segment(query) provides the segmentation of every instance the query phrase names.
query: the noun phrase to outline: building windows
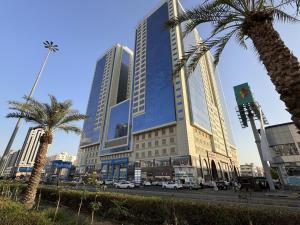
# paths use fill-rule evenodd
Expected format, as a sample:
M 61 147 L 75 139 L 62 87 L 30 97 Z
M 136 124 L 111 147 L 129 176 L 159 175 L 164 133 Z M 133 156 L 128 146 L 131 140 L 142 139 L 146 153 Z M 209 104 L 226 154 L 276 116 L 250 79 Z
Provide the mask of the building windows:
M 139 149 L 139 144 L 136 144 L 136 149 Z
M 149 148 L 150 146 L 151 148 L 152 144 L 149 140 L 148 145 Z
M 152 156 L 152 152 L 150 151 L 148 151 L 148 157 L 151 157 Z
M 151 138 L 151 133 L 148 133 L 148 138 Z
M 145 138 L 145 134 L 143 134 L 142 137 L 143 141 Z
M 142 156 L 144 159 L 145 155 L 145 152 L 142 152 Z
M 159 144 L 158 140 L 155 140 L 155 146 L 158 146 Z
M 174 132 L 174 128 L 172 127 L 170 127 L 169 130 L 170 133 L 173 133 Z
M 170 138 L 170 143 L 174 143 L 175 142 L 174 138 Z
M 175 154 L 175 147 L 171 147 L 170 150 L 170 154 Z
M 159 150 L 155 150 L 155 156 L 159 156 Z
M 137 135 L 136 138 L 137 142 L 139 139 L 139 135 Z
M 142 148 L 145 148 L 145 143 L 142 143 Z
M 155 131 L 155 136 L 158 136 L 158 131 Z
M 165 149 L 162 149 L 162 154 L 165 155 L 167 154 L 167 149 L 163 148 Z
M 136 158 L 139 158 L 139 153 L 136 153 Z
M 165 145 L 166 143 L 166 139 L 162 139 L 162 145 Z
M 162 135 L 165 135 L 166 131 L 165 133 L 165 129 L 162 129 Z

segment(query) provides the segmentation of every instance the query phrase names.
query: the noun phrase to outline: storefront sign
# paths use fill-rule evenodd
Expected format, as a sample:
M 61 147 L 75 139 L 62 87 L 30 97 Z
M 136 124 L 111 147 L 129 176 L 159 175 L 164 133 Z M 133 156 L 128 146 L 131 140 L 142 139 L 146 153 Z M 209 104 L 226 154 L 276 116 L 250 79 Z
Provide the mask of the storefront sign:
M 53 161 L 52 162 L 52 167 L 59 168 L 65 168 L 70 169 L 72 165 L 72 162 L 59 160 L 55 160 Z

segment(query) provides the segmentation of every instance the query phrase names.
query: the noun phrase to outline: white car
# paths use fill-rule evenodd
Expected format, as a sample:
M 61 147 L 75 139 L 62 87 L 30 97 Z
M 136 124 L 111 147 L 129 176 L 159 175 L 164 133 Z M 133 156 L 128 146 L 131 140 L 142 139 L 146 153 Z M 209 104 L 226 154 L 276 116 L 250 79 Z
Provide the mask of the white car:
M 136 186 L 132 183 L 127 181 L 120 181 L 122 182 L 118 182 L 113 185 L 117 188 L 127 189 L 128 188 L 133 188 Z
M 143 186 L 151 186 L 151 182 L 147 181 L 144 181 L 143 184 Z
M 182 189 L 183 188 L 182 184 L 173 182 L 165 182 L 162 184 L 162 188 L 167 189 L 176 189 L 174 190 L 178 189 Z

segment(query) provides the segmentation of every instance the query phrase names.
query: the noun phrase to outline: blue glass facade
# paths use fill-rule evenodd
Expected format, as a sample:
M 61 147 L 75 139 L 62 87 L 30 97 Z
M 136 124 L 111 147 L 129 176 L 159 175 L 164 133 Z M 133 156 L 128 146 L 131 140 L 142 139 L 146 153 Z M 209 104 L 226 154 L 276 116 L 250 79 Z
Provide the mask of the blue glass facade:
M 101 171 L 101 178 L 105 180 L 125 180 L 127 179 L 128 171 L 128 163 L 129 161 L 127 157 L 123 158 L 122 158 L 110 160 L 103 160 L 101 163 L 102 166 Z
M 205 93 L 203 81 L 201 70 L 199 64 L 189 77 L 188 80 L 188 86 L 190 105 L 191 119 L 193 124 L 194 123 L 202 127 L 209 131 L 211 131 L 210 119 L 209 120 L 208 108 Z M 189 33 L 184 39 L 184 47 L 186 52 L 189 48 L 197 43 L 195 38 L 195 34 L 193 33 Z
M 96 118 L 97 111 L 100 93 L 101 86 L 106 60 L 106 55 L 105 55 L 97 62 L 93 81 L 92 85 L 86 113 L 89 117 L 89 118 L 84 121 L 83 129 L 83 133 L 81 137 L 80 146 L 91 144 L 95 143 L 100 141 L 100 129 L 97 123 Z
M 225 98 L 221 84 L 218 72 L 219 71 L 215 70 L 215 78 L 217 85 L 218 90 L 220 98 L 221 104 L 222 109 L 225 123 L 225 125 L 227 129 L 228 136 L 230 144 L 234 145 L 235 147 L 235 142 L 233 136 L 231 125 L 229 118 L 228 112 L 227 110 Z
M 164 28 L 164 23 L 169 19 L 168 14 L 168 7 L 166 2 L 157 10 L 153 14 L 147 18 L 146 68 L 146 84 L 145 107 L 145 111 L 143 114 L 133 117 L 133 132 L 137 132 L 146 129 L 176 121 L 175 104 L 172 75 L 172 64 L 171 51 L 170 34 L 168 30 Z
M 129 54 L 125 51 L 123 49 L 122 53 L 121 66 L 119 82 L 118 87 L 117 103 L 124 101 L 127 97 L 127 90 L 129 74 L 130 58 Z
M 109 124 L 108 129 L 107 139 L 110 140 L 117 138 L 123 137 L 128 135 L 129 123 L 129 110 L 130 102 L 131 101 L 127 100 L 111 108 Z

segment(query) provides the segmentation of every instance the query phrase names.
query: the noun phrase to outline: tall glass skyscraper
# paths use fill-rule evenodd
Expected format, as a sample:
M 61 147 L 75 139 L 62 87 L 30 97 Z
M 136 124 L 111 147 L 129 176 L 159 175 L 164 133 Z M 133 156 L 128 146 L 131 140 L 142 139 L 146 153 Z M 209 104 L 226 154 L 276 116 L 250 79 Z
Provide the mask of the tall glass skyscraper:
M 84 123 L 83 128 L 78 155 L 79 159 L 79 172 L 84 172 L 96 169 L 100 164 L 99 155 L 104 157 L 113 153 L 129 150 L 130 132 L 130 102 L 132 79 L 133 53 L 129 48 L 117 44 L 110 49 L 97 61 L 86 113 L 89 117 Z M 102 164 L 106 164 L 103 160 Z
M 136 27 L 134 60 L 132 53 L 127 49 L 121 46 L 115 46 L 104 55 L 97 63 L 87 113 L 90 117 L 84 124 L 83 133 L 79 149 L 86 158 L 78 156 L 86 163 L 81 169 L 96 167 L 89 166 L 89 156 L 95 157 L 90 165 L 97 165 L 103 179 L 133 179 L 135 168 L 140 168 L 145 179 L 172 179 L 190 181 L 195 181 L 217 179 L 230 179 L 238 175 L 239 164 L 237 158 L 236 148 L 234 143 L 218 74 L 213 64 L 212 56 L 208 53 L 201 58 L 194 72 L 190 76 L 184 68 L 174 77 L 173 72 L 175 66 L 189 47 L 201 41 L 199 34 L 196 30 L 183 38 L 181 26 L 167 31 L 164 26 L 166 21 L 182 12 L 183 8 L 177 0 L 164 0 L 160 5 L 143 19 Z
M 144 169 L 151 179 L 158 177 L 172 177 L 179 180 L 212 179 L 230 179 L 237 175 L 239 166 L 237 158 L 236 149 L 232 136 L 230 125 L 228 120 L 222 91 L 217 72 L 214 67 L 212 57 L 209 52 L 201 59 L 194 72 L 189 77 L 183 68 L 178 75 L 173 76 L 173 69 L 185 52 L 189 50 L 189 47 L 201 41 L 199 34 L 196 30 L 183 38 L 181 26 L 167 31 L 164 27 L 165 21 L 177 15 L 184 10 L 177 0 L 165 0 L 138 24 L 136 31 L 135 44 L 134 74 L 132 103 L 132 133 L 133 137 L 132 148 L 133 152 L 131 160 Z

